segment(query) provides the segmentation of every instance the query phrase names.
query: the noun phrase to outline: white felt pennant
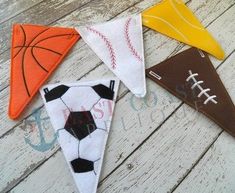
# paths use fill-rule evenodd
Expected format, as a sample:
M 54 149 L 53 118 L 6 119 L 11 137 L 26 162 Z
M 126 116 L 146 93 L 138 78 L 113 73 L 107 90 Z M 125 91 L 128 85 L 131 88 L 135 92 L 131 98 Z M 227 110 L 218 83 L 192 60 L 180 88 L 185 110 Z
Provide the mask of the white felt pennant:
M 92 49 L 97 55 L 109 68 L 130 90 L 134 94 L 138 97 L 144 97 L 146 93 L 145 67 L 144 56 L 142 24 L 141 15 L 131 16 L 100 24 L 76 28 L 83 39 Z
M 40 91 L 52 124 L 55 130 L 59 135 L 58 140 L 62 149 L 67 162 L 69 166 L 78 189 L 82 193 L 94 193 L 96 192 L 101 169 L 105 147 L 111 123 L 117 93 L 119 84 L 119 80 L 115 79 L 110 80 L 105 80 L 86 82 L 80 82 L 65 84 L 53 84 L 44 86 Z

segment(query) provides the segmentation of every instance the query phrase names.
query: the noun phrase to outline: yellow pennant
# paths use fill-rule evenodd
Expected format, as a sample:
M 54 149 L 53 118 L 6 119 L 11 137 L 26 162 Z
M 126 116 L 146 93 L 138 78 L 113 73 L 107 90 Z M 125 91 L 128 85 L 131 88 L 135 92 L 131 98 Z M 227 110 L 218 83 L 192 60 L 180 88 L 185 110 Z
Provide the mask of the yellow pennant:
M 188 7 L 184 3 L 183 1 L 179 0 L 163 0 L 162 2 L 142 12 L 143 24 L 144 25 L 161 33 L 178 40 L 192 46 L 196 47 L 209 53 L 213 55 L 219 59 L 224 59 L 224 52 L 221 47 L 218 43 L 203 26 Z

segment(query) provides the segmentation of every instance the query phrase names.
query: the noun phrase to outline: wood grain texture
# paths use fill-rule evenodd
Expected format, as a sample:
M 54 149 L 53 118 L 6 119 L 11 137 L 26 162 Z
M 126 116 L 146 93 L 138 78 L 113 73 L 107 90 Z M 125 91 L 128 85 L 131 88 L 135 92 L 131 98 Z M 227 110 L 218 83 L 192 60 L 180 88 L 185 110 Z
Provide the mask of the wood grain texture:
M 235 187 L 234 181 L 235 177 L 235 172 L 233 172 L 233 168 L 235 168 L 235 145 L 234 138 L 228 135 L 227 133 L 223 132 L 222 134 L 210 149 L 207 153 L 193 170 L 190 174 L 174 192 L 175 193 L 183 193 L 187 192 L 194 193 L 202 192 L 207 193 L 215 192 L 222 193 L 234 193 Z
M 27 10 L 27 9 L 31 9 L 34 6 L 42 2 L 44 0 L 28 0 L 26 4 L 25 1 L 26 0 L 5 0 L 0 2 L 0 23 L 2 23 L 6 21 Z
M 154 84 L 149 81 L 147 81 L 149 90 L 158 90 L 158 106 L 146 109 L 140 112 L 138 111 L 131 113 L 130 112 L 134 110 L 130 108 L 123 113 L 124 107 L 128 107 L 130 104 L 130 99 L 132 95 L 129 93 L 123 96 L 118 102 L 116 106 L 115 117 L 119 117 L 123 114 L 129 114 L 126 118 L 126 126 L 124 130 L 121 126 L 120 120 L 114 120 L 112 131 L 110 135 L 107 153 L 105 160 L 104 170 L 101 179 L 103 179 L 108 176 L 101 187 L 101 192 L 103 191 L 102 187 L 111 187 L 108 182 L 120 181 L 116 178 L 116 171 L 120 171 L 126 172 L 127 165 L 124 164 L 127 162 L 122 163 L 137 147 L 140 151 L 142 147 L 138 148 L 146 138 L 146 142 L 144 145 L 151 139 L 156 143 L 156 146 L 163 146 L 167 141 L 169 133 L 171 133 L 174 128 L 170 128 L 169 132 L 166 132 L 163 128 L 166 123 L 161 127 L 162 134 L 159 139 L 153 138 L 147 139 L 148 135 L 152 133 L 158 125 L 159 126 L 162 122 L 162 118 L 159 114 L 155 114 L 156 111 L 165 113 L 169 116 L 180 103 L 180 101 L 176 99 Z M 211 143 L 216 137 L 220 131 L 220 129 L 206 119 L 200 124 L 205 124 L 202 128 L 198 125 L 194 127 L 195 131 L 191 133 L 189 129 L 183 139 L 188 137 L 190 139 L 185 139 L 185 143 L 183 147 L 189 147 L 192 141 L 192 137 L 198 133 L 202 132 L 199 137 L 202 144 L 200 147 L 195 141 L 194 154 L 187 153 L 190 158 L 185 167 L 190 168 L 195 161 L 193 157 L 195 154 L 200 155 Z M 230 37 L 233 30 L 232 26 L 225 28 L 227 26 L 225 21 L 233 10 L 229 9 L 227 14 L 224 14 L 208 27 L 215 34 L 218 26 L 224 23 L 223 30 L 219 33 L 223 34 L 227 34 L 227 36 L 218 38 L 224 45 L 227 45 L 226 50 L 227 54 L 231 53 L 234 48 L 230 39 L 226 39 L 226 37 Z M 32 182 L 31 177 L 33 178 L 37 173 L 47 162 L 39 168 L 39 170 L 34 172 L 12 191 L 18 192 L 17 191 L 21 192 L 25 187 L 30 188 L 34 188 L 28 181 Z M 189 120 L 195 113 L 191 110 L 186 107 L 186 112 L 192 111 L 183 121 L 186 126 Z M 185 111 L 180 109 L 180 114 L 172 115 L 174 122 L 183 116 L 181 111 L 185 112 Z M 165 58 L 171 53 L 169 50 L 174 51 L 174 50 L 178 44 L 173 41 L 175 46 L 169 49 L 167 53 L 165 49 Z M 184 176 L 186 172 L 183 168 L 180 174 L 171 180 L 176 181 L 180 180 L 179 176 L 182 175 Z M 172 134 L 172 140 L 177 142 L 177 133 L 186 129 L 184 128 Z M 136 101 L 136 107 L 139 108 L 143 105 L 143 101 Z M 90 79 L 89 75 L 95 74 L 96 69 L 103 68 L 100 66 L 87 75 L 86 78 Z M 144 121 L 141 126 L 138 127 L 139 121 L 138 117 L 142 117 Z M 152 116 L 156 116 L 156 123 L 150 119 L 154 117 L 148 117 L 153 111 Z M 187 127 L 192 128 L 196 122 L 193 122 L 194 118 Z M 174 187 L 175 183 L 170 184 L 166 183 L 164 187 Z M 171 152 L 172 142 L 163 149 L 169 149 Z M 115 167 L 119 167 L 117 170 L 109 176 L 108 175 Z M 180 128 L 182 122 L 177 122 L 175 128 Z M 124 190 L 132 191 L 136 190 L 134 185 L 134 189 L 130 188 L 131 189 L 125 188 Z M 152 48 L 153 50 L 156 45 L 158 39 L 157 37 Z M 150 105 L 154 100 L 150 98 L 147 100 Z M 165 140 L 163 144 L 159 142 L 162 137 Z M 48 179 L 52 183 L 57 177 Z M 179 160 L 185 157 L 183 152 Z M 166 37 L 165 41 L 171 42 Z M 112 191 L 112 189 L 103 190 L 106 191 Z M 135 179 L 140 177 L 135 175 Z M 230 47 L 228 46 L 229 42 L 231 43 Z M 171 157 L 170 153 L 167 158 Z M 57 191 L 60 187 L 55 188 Z M 56 163 L 54 163 L 55 169 L 56 167 Z M 148 188 L 147 192 L 151 192 Z M 172 104 L 172 97 L 174 102 Z M 231 20 L 227 21 L 227 22 L 231 22 Z M 217 62 L 216 66 L 219 66 Z M 151 40 L 155 39 L 155 38 L 150 39 Z M 212 134 L 210 128 L 211 126 Z M 38 187 L 40 187 L 39 183 Z

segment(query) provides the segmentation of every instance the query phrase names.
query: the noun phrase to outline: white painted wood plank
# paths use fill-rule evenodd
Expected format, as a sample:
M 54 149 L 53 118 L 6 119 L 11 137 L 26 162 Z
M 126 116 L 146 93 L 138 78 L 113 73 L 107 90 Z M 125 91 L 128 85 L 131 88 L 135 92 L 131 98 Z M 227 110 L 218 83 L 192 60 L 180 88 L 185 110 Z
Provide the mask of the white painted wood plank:
M 186 193 L 184 192 L 196 193 L 200 192 L 207 193 L 235 193 L 235 185 L 234 181 L 235 177 L 235 142 L 234 138 L 229 135 L 224 131 L 215 143 L 206 154 L 199 163 L 192 171 L 189 175 L 176 190 L 174 193 Z
M 44 0 L 28 0 L 26 4 L 25 1 L 26 0 L 1 0 L 0 5 L 0 23 L 1 23 L 8 20 L 10 18 L 12 18 L 18 14 L 38 4 Z
M 161 118 L 158 114 L 153 114 L 157 119 L 157 123 L 151 121 L 151 116 L 150 119 L 142 123 L 142 127 L 137 128 L 132 124 L 138 124 L 138 113 L 139 113 L 140 117 L 146 115 L 150 116 L 146 112 L 147 110 L 140 111 L 142 112 L 136 112 L 131 115 L 129 111 L 122 113 L 124 107 L 128 107 L 129 101 L 128 99 L 132 96 L 129 93 L 120 100 L 116 106 L 115 116 L 118 117 L 118 111 L 123 114 L 130 114 L 127 118 L 127 123 L 128 127 L 124 131 L 120 126 L 120 121 L 118 124 L 114 121 L 109 141 L 107 155 L 105 161 L 104 171 L 101 177 L 107 176 L 108 172 L 107 171 L 119 165 L 142 141 L 140 141 L 141 138 L 144 139 L 159 125 Z M 170 105 L 169 103 L 173 101 L 170 99 L 171 95 L 167 96 L 168 94 L 156 85 L 148 81 L 148 85 L 155 89 L 158 89 L 158 93 L 160 93 L 160 100 L 159 105 L 157 109 L 153 107 L 149 111 L 153 110 L 153 112 L 164 110 L 166 113 L 171 111 L 170 109 L 174 104 L 178 105 L 179 101 L 174 98 L 174 103 Z M 202 149 L 197 149 L 197 146 L 195 146 L 196 153 L 200 154 L 202 150 L 206 146 L 205 144 L 210 143 L 213 138 L 218 134 L 216 131 L 219 131 L 218 127 L 217 130 L 215 129 L 215 135 L 213 132 L 207 136 L 209 130 L 203 129 L 207 133 L 202 133 L 203 137 L 200 138 L 204 143 L 204 147 L 201 147 Z M 223 23 L 229 13 L 231 15 L 231 11 L 227 14 L 221 19 L 217 19 L 220 21 L 214 23 L 210 29 L 213 31 L 217 29 L 217 25 Z M 143 101 L 139 101 L 137 104 L 139 108 L 142 103 L 143 105 Z M 222 33 L 227 33 L 224 27 Z M 201 131 L 195 130 L 196 134 Z M 178 119 L 180 117 L 175 116 L 175 119 Z M 229 28 L 228 31 L 234 31 Z M 221 36 L 225 38 L 230 36 Z M 227 42 L 229 40 L 224 40 L 223 42 Z M 146 117 L 143 117 L 143 120 L 146 120 Z M 212 123 L 211 127 L 215 126 Z M 168 136 L 163 133 L 163 136 Z M 193 132 L 192 136 L 196 135 Z M 150 98 L 148 102 L 152 101 Z M 47 180 L 53 180 L 52 178 Z M 120 102 L 124 101 L 123 104 Z M 208 124 L 206 119 L 206 124 Z M 169 149 L 171 147 L 166 147 Z M 174 133 L 175 136 L 177 133 Z M 106 165 L 110 164 L 110 166 Z M 188 141 L 184 142 L 187 143 Z
M 71 174 L 63 156 L 61 152 L 59 152 L 49 160 L 48 161 L 43 167 L 40 167 L 40 169 L 34 177 L 26 180 L 28 184 L 29 183 L 33 185 L 31 186 L 24 186 L 20 191 L 23 193 L 47 193 L 45 192 L 52 193 L 59 193 L 57 192 L 66 193 L 76 193 L 78 192 L 72 178 Z M 54 176 L 58 176 L 58 178 L 54 181 L 47 180 Z M 48 171 L 48 168 L 50 168 L 54 167 L 55 162 L 57 163 L 56 166 L 55 170 L 51 171 L 53 170 Z M 41 184 L 40 189 L 38 189 L 38 183 L 40 183 Z M 13 190 L 10 192 L 19 192 L 19 190 Z M 64 178 L 69 179 L 71 179 L 65 182 Z

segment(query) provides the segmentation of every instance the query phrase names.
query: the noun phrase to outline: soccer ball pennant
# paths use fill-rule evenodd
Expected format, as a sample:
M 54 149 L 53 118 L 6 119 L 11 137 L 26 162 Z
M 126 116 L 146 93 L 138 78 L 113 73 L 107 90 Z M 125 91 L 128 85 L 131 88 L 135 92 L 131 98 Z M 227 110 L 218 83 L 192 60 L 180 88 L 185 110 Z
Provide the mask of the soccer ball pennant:
M 80 82 L 65 84 L 46 85 L 40 91 L 52 124 L 56 132 L 58 132 L 58 140 L 70 169 L 78 189 L 82 193 L 94 193 L 96 192 L 101 169 L 104 153 L 105 146 L 110 128 L 116 98 L 118 89 L 119 80 L 104 80 L 88 82 Z

